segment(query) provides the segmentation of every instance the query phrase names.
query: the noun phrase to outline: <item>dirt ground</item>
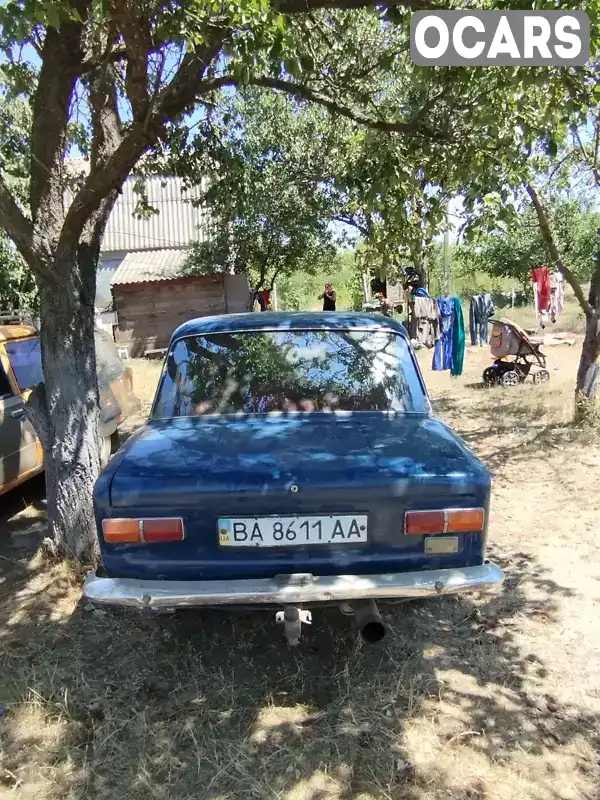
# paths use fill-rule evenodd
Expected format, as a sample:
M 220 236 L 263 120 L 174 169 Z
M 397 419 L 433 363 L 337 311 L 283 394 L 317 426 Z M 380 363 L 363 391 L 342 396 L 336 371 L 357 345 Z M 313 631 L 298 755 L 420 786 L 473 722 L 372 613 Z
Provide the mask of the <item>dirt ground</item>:
M 492 469 L 494 480 L 489 553 L 506 571 L 506 582 L 498 595 L 410 603 L 384 609 L 391 633 L 379 647 L 363 646 L 339 611 L 315 611 L 313 625 L 297 650 L 289 650 L 270 613 L 237 616 L 206 613 L 148 620 L 133 613 L 95 611 L 82 602 L 79 585 L 64 568 L 41 571 L 35 556 L 14 549 L 5 535 L 0 544 L 0 795 L 11 798 L 132 798 L 234 800 L 257 798 L 288 800 L 582 799 L 600 798 L 599 750 L 600 740 L 600 568 L 596 536 L 600 531 L 600 442 L 570 427 L 572 387 L 580 347 L 548 347 L 551 381 L 547 386 L 526 385 L 515 390 L 481 390 L 478 379 L 489 360 L 487 350 L 468 352 L 466 373 L 459 379 L 430 372 L 428 352 L 419 356 L 437 409 Z M 136 386 L 148 406 L 159 367 L 135 361 Z M 3 534 L 21 501 L 18 497 L 4 507 Z

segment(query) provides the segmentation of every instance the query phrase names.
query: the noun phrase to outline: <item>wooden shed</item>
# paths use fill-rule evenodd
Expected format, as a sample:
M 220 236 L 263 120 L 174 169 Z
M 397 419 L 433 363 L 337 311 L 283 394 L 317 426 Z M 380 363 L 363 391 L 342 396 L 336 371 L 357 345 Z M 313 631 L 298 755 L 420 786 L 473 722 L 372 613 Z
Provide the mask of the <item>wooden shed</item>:
M 189 276 L 184 274 L 184 266 L 187 255 L 185 250 L 162 250 L 128 253 L 120 265 L 111 282 L 117 324 L 115 330 L 115 340 L 118 346 L 126 347 L 131 357 L 139 356 L 148 351 L 167 347 L 173 331 L 182 323 L 193 318 L 210 315 L 245 311 L 250 289 L 246 276 L 219 273 L 211 275 Z

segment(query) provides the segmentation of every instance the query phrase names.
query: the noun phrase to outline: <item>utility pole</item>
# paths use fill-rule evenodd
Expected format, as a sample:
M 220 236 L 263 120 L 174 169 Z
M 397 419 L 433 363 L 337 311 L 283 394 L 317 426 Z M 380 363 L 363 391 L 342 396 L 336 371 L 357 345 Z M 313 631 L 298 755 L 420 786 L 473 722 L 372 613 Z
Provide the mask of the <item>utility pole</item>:
M 446 204 L 445 220 L 446 226 L 444 234 L 443 255 L 443 270 L 444 284 L 443 288 L 445 296 L 450 296 L 451 290 L 451 272 L 449 250 L 450 239 L 449 222 L 449 199 Z

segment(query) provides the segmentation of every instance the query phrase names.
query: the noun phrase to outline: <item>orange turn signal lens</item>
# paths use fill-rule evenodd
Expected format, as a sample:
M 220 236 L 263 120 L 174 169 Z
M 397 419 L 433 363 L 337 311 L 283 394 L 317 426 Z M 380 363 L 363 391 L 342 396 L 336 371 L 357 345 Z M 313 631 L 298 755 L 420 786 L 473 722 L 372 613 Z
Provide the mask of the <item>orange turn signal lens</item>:
M 447 512 L 447 533 L 453 533 L 481 532 L 484 529 L 485 515 L 484 509 L 480 508 L 475 509 L 453 510 Z
M 102 523 L 104 541 L 111 543 L 126 543 L 143 542 L 150 543 L 157 542 L 180 541 L 185 538 L 184 526 L 182 518 L 151 518 L 149 519 L 104 519 Z
M 485 519 L 484 509 L 480 508 L 473 509 L 452 509 L 425 511 L 411 511 L 405 513 L 405 535 L 425 535 L 451 533 L 469 533 L 480 532 L 484 529 Z
M 142 542 L 142 537 L 140 520 L 132 519 L 104 519 L 102 523 L 103 535 L 104 541 L 112 543 L 121 543 Z

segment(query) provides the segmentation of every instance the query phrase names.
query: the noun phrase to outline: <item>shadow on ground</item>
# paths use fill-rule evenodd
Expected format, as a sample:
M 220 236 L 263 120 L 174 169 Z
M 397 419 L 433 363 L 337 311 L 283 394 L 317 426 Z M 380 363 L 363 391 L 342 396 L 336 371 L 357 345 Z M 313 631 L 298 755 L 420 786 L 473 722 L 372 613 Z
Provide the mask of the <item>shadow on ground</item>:
M 569 591 L 550 580 L 530 555 L 498 556 L 508 574 L 502 591 L 484 606 L 465 596 L 384 608 L 390 633 L 382 646 L 362 646 L 346 619 L 336 609 L 314 611 L 314 624 L 296 651 L 288 648 L 270 613 L 235 616 L 211 611 L 148 619 L 131 612 L 87 611 L 70 576 L 63 568 L 39 573 L 26 559 L 16 560 L 5 553 L 0 561 L 0 706 L 0 788 L 13 789 L 21 796 L 70 797 L 259 798 L 271 796 L 309 799 L 368 797 L 419 798 L 434 790 L 437 797 L 486 797 L 485 779 L 459 781 L 449 768 L 458 752 L 472 760 L 499 763 L 521 749 L 548 762 L 548 788 L 556 752 L 583 734 L 598 744 L 598 720 L 582 708 L 560 707 L 543 693 L 544 664 L 516 644 L 513 631 L 520 617 L 540 614 L 550 621 Z M 435 724 L 435 737 L 427 738 L 430 760 L 417 758 L 421 730 Z M 523 589 L 525 577 L 539 599 L 531 600 Z
M 80 600 L 79 580 L 64 567 L 42 568 L 30 554 L 15 551 L 5 539 L 0 546 L 0 789 L 19 797 L 243 800 L 273 797 L 288 800 L 467 798 L 594 798 L 599 788 L 595 750 L 600 746 L 600 719 L 582 705 L 562 703 L 549 693 L 548 664 L 527 646 L 520 634 L 524 620 L 553 626 L 576 590 L 557 584 L 534 555 L 496 548 L 489 555 L 507 571 L 504 586 L 487 602 L 468 596 L 383 607 L 390 634 L 380 646 L 363 646 L 348 620 L 337 609 L 315 610 L 312 625 L 296 650 L 289 649 L 272 613 L 237 614 L 191 612 L 174 617 L 144 618 L 133 612 L 95 610 Z M 510 438 L 522 412 L 518 399 L 505 401 L 498 415 L 493 397 L 487 400 L 476 426 L 463 431 L 468 443 L 484 451 L 498 431 Z M 528 439 L 490 451 L 491 469 L 538 449 L 552 432 L 534 409 L 527 422 Z M 464 413 L 461 401 L 441 397 L 435 408 L 456 419 Z

